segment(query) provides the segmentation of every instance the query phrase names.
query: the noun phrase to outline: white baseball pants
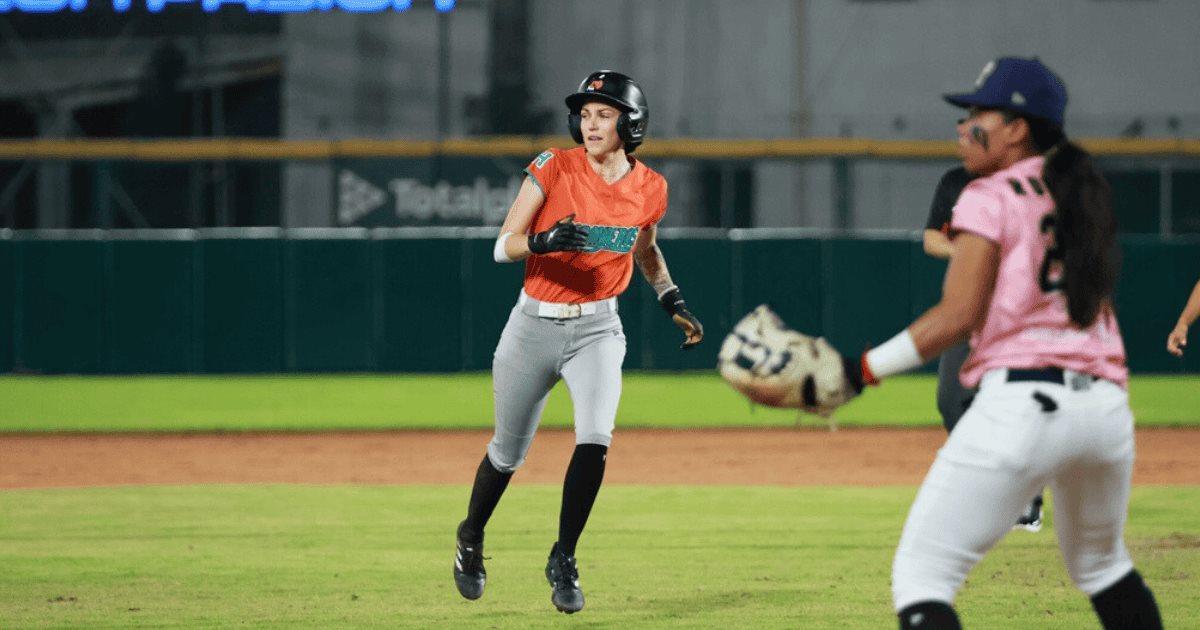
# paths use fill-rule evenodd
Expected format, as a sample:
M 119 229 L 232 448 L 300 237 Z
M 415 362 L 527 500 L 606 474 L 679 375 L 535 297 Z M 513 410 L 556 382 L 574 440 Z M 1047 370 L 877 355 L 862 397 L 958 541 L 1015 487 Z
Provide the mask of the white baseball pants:
M 940 450 L 913 503 L 895 555 L 892 574 L 893 601 L 896 611 L 922 601 L 952 602 L 970 570 L 1009 531 L 1024 508 L 1043 487 L 1050 487 L 1054 501 L 1054 530 L 1069 573 L 1076 586 L 1090 597 L 1114 583 L 1134 568 L 1123 541 L 1134 456 L 1133 418 L 1126 391 L 1116 384 L 1065 370 L 1064 384 L 1035 381 L 1009 382 L 1008 370 L 1000 369 L 986 373 L 974 402 Z

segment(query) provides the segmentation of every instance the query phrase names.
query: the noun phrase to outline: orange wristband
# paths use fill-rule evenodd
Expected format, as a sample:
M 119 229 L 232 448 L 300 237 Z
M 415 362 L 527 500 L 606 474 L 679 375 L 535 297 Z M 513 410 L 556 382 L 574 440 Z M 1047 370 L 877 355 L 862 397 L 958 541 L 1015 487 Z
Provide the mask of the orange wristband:
M 865 384 L 872 385 L 879 385 L 879 380 L 874 375 L 870 369 L 867 359 L 867 354 L 864 352 L 861 356 L 860 362 L 863 381 Z

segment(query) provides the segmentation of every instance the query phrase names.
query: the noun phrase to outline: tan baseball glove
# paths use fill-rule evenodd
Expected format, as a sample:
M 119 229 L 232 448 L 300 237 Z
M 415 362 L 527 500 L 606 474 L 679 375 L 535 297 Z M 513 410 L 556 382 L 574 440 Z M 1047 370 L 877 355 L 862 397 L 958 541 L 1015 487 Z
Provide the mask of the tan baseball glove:
M 835 410 L 859 394 L 863 388 L 862 371 L 858 360 L 845 358 L 823 338 L 814 338 L 789 329 L 777 314 L 764 304 L 759 306 L 740 320 L 724 340 L 718 355 L 718 368 L 723 379 L 753 402 L 773 407 L 794 408 L 827 417 Z

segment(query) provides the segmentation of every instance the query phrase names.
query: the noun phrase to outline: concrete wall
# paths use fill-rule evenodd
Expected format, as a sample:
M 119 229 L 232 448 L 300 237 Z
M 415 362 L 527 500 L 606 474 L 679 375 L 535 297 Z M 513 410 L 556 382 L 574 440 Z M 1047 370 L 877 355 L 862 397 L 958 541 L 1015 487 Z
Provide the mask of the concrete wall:
M 918 0 L 906 2 L 807 2 L 805 58 L 808 68 L 805 90 L 810 96 L 813 135 L 848 135 L 869 137 L 941 138 L 950 133 L 956 112 L 937 98 L 941 93 L 968 90 L 987 59 L 1002 55 L 1038 56 L 1062 76 L 1069 90 L 1068 131 L 1078 136 L 1117 136 L 1141 117 L 1145 136 L 1200 135 L 1200 65 L 1195 63 L 1196 26 L 1200 24 L 1200 3 L 1184 0 L 1057 0 L 1051 3 L 1037 0 Z M 1171 115 L 1179 118 L 1177 128 L 1168 126 Z
M 449 14 L 437 14 L 430 4 L 415 3 L 412 9 L 399 13 L 350 14 L 337 12 L 288 15 L 284 28 L 286 59 L 283 102 L 283 137 L 306 139 L 383 138 L 436 139 L 440 120 L 444 120 L 446 137 L 467 135 L 465 102 L 485 91 L 488 5 L 464 3 Z M 295 163 L 285 168 L 285 226 L 325 226 L 332 225 L 333 181 L 331 164 Z M 445 64 L 446 103 L 439 103 L 439 65 Z M 439 59 L 439 37 L 446 36 L 447 57 Z M 439 108 L 446 112 L 439 120 Z
M 1067 130 L 1075 136 L 1200 136 L 1200 64 L 1195 63 L 1195 28 L 1200 22 L 1200 3 L 1189 0 L 1007 0 L 1002 3 L 980 0 L 857 1 L 853 0 L 610 0 L 529 0 L 532 107 L 565 115 L 562 100 L 588 72 L 604 67 L 629 73 L 644 85 L 651 106 L 651 137 L 727 137 L 849 136 L 879 138 L 948 138 L 958 114 L 939 95 L 969 88 L 986 60 L 1003 55 L 1038 55 L 1063 76 L 1071 93 Z M 287 23 L 288 55 L 285 127 L 288 137 L 432 137 L 436 121 L 436 18 L 432 10 L 397 14 L 290 16 Z M 855 184 L 848 218 L 850 227 L 919 229 L 939 175 L 952 161 L 901 163 L 859 163 L 850 170 Z M 762 162 L 755 165 L 753 218 L 757 226 L 827 226 L 839 224 L 828 162 Z M 462 4 L 451 14 L 452 72 L 449 135 L 465 134 L 463 99 L 486 90 L 488 19 L 494 0 Z M 673 187 L 667 226 L 696 225 L 701 173 L 695 163 L 673 162 L 660 165 Z M 328 195 L 329 176 L 304 168 L 289 173 L 290 216 L 303 225 L 329 218 L 297 209 Z

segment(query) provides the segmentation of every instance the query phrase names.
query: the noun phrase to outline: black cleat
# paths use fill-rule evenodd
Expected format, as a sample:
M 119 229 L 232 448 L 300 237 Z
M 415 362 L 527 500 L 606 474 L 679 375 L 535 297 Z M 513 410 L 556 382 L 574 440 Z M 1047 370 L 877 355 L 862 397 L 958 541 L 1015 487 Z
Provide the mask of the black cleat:
M 1031 532 L 1039 532 L 1042 528 L 1042 513 L 1043 497 L 1040 495 L 1033 499 L 1031 503 L 1023 514 L 1019 518 L 1013 529 L 1021 529 Z
M 478 543 L 467 543 L 462 537 L 462 523 L 459 524 L 456 544 L 456 555 L 454 567 L 454 576 L 456 585 L 460 594 L 468 600 L 475 600 L 480 598 L 484 591 L 486 580 L 486 572 L 484 565 L 482 535 Z
M 575 558 L 559 551 L 557 541 L 550 551 L 548 562 L 545 573 L 548 581 L 552 588 L 552 602 L 558 611 L 570 614 L 577 612 L 584 607 L 584 596 L 582 591 L 579 587 L 578 574 Z

